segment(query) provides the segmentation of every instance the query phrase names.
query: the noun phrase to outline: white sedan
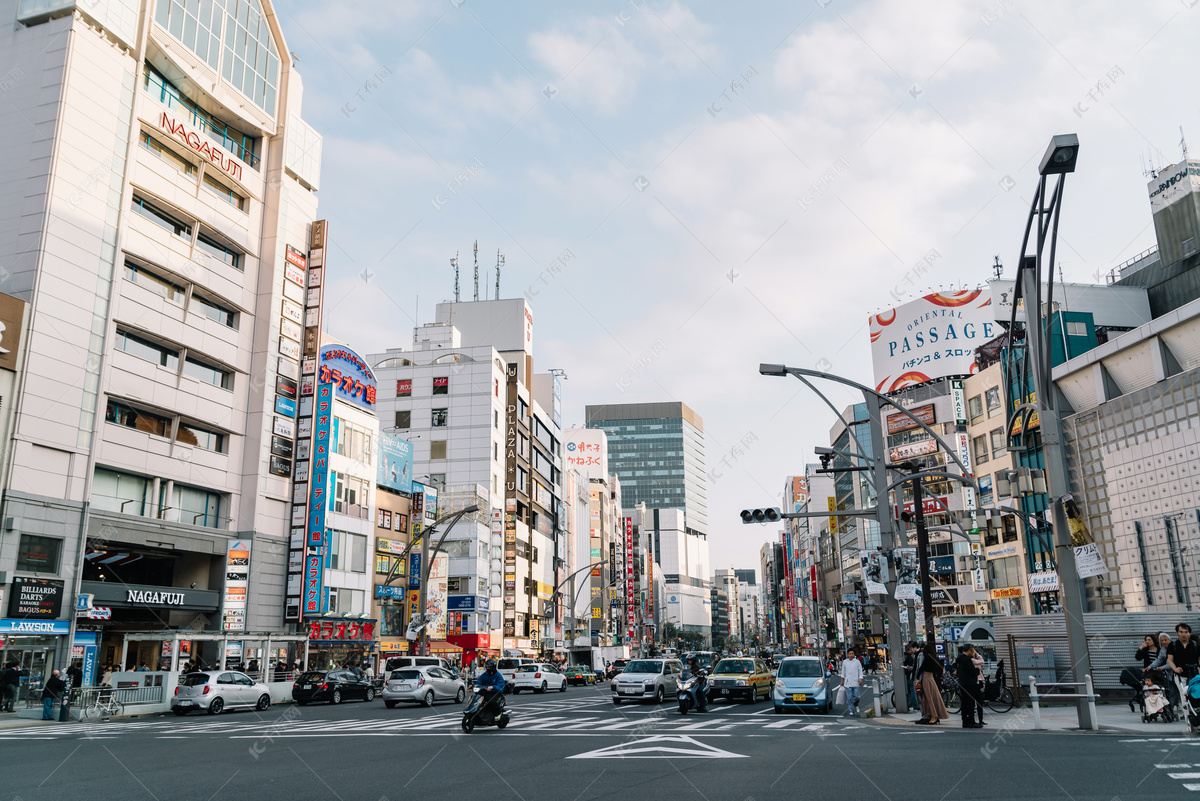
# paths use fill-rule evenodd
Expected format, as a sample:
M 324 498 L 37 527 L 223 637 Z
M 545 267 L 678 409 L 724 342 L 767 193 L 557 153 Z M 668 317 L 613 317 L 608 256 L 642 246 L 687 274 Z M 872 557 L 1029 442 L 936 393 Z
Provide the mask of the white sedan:
M 549 689 L 556 689 L 562 692 L 566 691 L 568 683 L 566 675 L 562 673 L 553 665 L 541 663 L 519 665 L 512 674 L 513 694 L 517 694 L 522 690 L 532 690 L 539 693 L 544 693 Z

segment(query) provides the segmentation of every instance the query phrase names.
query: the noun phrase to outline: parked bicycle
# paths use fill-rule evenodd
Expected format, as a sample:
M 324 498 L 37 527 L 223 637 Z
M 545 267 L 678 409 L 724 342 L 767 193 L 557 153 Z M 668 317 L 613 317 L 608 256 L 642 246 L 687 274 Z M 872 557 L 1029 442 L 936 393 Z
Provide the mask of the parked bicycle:
M 993 712 L 1000 714 L 1010 711 L 1015 705 L 1015 699 L 1012 690 L 1006 685 L 1006 673 L 1003 660 L 999 660 L 996 671 L 992 678 L 986 678 L 982 694 L 982 703 Z M 947 670 L 943 677 L 942 684 L 943 699 L 948 712 L 955 715 L 961 708 L 961 691 L 955 674 Z
M 81 697 L 77 702 L 81 710 L 81 715 L 84 719 L 97 720 L 118 716 L 124 714 L 124 706 L 117 698 L 114 688 L 101 686 L 96 688 L 89 688 L 80 691 Z

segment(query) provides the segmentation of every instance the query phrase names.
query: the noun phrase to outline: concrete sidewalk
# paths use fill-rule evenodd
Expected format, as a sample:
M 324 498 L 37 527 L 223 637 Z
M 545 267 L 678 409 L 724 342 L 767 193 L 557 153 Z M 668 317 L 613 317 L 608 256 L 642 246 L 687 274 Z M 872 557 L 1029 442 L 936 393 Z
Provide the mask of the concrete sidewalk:
M 1101 731 L 1161 735 L 1189 735 L 1188 724 L 1183 719 L 1170 723 L 1142 723 L 1140 711 L 1131 713 L 1127 705 L 1113 704 L 1101 704 L 1096 707 Z M 1015 707 L 1007 713 L 999 714 L 984 709 L 985 731 L 1035 731 L 1032 707 Z M 1088 731 L 1079 729 L 1076 709 L 1073 705 L 1059 703 L 1041 706 L 1039 711 L 1042 729 L 1048 731 Z M 898 725 L 914 725 L 920 714 L 916 712 L 901 714 L 887 714 L 876 722 L 883 724 Z M 941 721 L 936 728 L 961 728 L 961 716 L 955 712 L 950 719 Z

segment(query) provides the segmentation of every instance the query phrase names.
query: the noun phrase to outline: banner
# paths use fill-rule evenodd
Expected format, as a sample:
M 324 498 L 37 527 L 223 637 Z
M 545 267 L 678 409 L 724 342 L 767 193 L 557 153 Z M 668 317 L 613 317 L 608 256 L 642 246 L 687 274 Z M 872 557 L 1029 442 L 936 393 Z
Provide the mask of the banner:
M 893 549 L 893 566 L 897 575 L 897 582 L 895 596 L 897 600 L 921 600 L 921 591 L 918 566 L 917 549 L 913 547 Z
M 868 594 L 873 595 L 886 595 L 887 591 L 885 585 L 888 579 L 887 561 L 881 551 L 872 551 L 864 550 L 859 552 L 863 578 Z

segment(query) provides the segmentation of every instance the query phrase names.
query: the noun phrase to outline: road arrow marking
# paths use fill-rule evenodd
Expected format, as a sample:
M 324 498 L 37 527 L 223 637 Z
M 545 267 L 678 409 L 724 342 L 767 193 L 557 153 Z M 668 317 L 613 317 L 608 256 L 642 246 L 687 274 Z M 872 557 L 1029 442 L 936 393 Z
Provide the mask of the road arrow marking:
M 735 754 L 698 741 L 688 736 L 665 735 L 646 738 L 631 742 L 619 744 L 568 757 L 567 759 L 677 759 L 682 758 L 711 759 L 746 758 L 745 755 Z

